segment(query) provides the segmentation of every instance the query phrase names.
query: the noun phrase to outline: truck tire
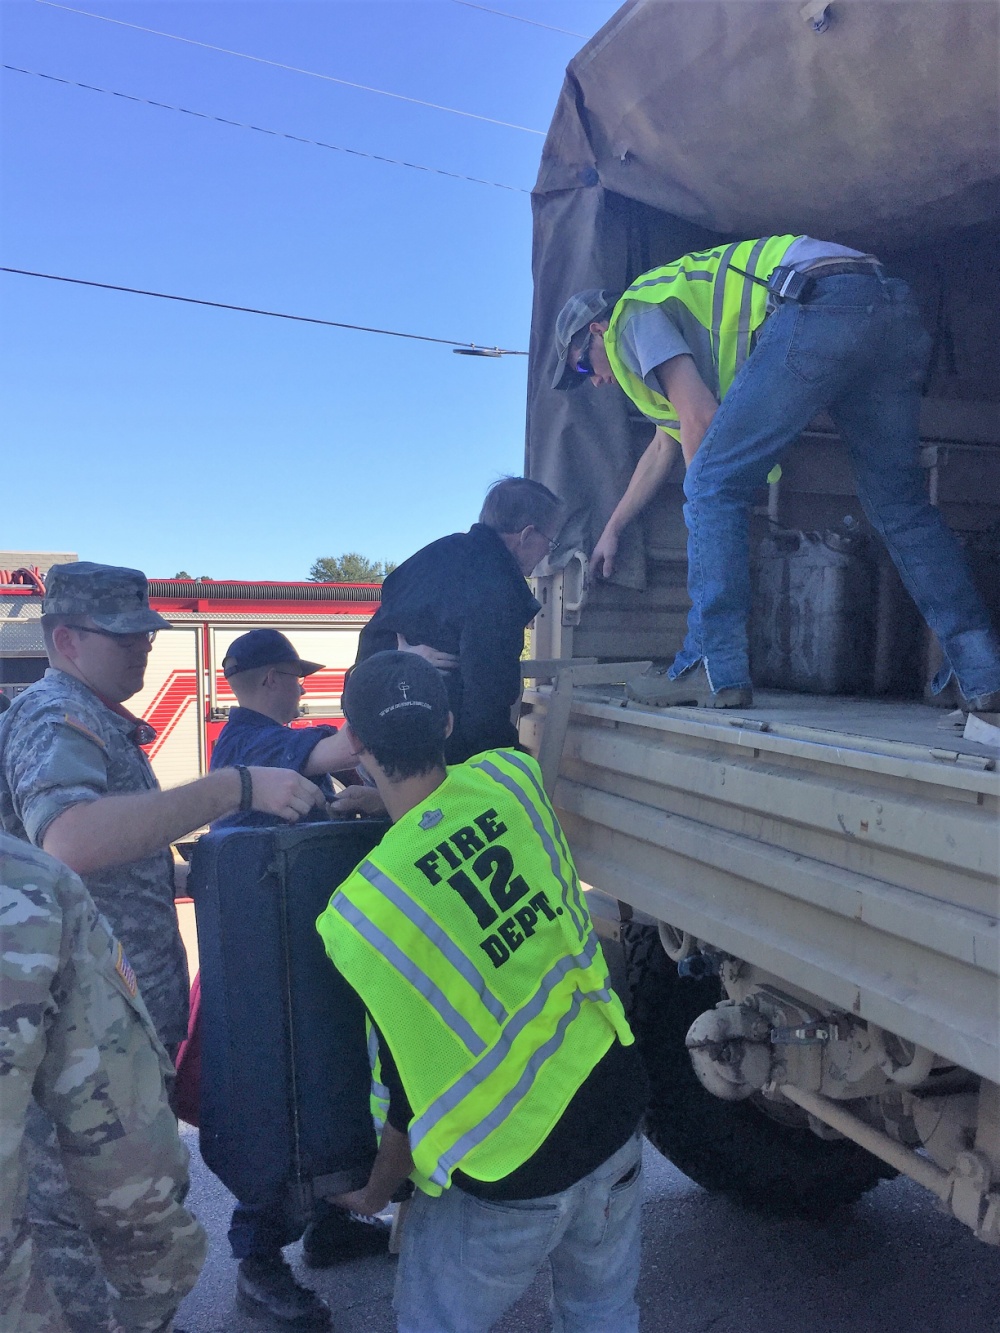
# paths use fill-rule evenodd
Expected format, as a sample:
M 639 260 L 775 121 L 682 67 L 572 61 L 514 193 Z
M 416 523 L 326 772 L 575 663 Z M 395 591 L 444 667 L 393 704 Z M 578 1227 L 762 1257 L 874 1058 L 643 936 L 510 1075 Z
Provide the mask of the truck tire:
M 664 953 L 655 928 L 630 924 L 623 926 L 629 1017 L 649 1078 L 651 1091 L 644 1132 L 656 1148 L 693 1181 L 709 1191 L 723 1193 L 744 1206 L 769 1215 L 822 1219 L 838 1208 L 852 1203 L 895 1172 L 873 1155 L 848 1140 L 822 1140 L 806 1127 L 781 1123 L 761 1111 L 753 1101 L 727 1102 L 713 1096 L 698 1082 L 685 1046 L 685 1035 L 695 1018 L 720 1000 L 720 983 L 714 978 L 699 980 L 678 977 L 675 964 Z

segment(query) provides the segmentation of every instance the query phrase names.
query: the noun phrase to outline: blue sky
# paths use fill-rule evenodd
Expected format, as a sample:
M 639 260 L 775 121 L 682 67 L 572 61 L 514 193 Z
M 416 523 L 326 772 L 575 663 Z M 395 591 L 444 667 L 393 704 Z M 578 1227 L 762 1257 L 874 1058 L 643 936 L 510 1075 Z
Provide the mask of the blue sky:
M 0 472 L 0 549 L 73 550 L 85 558 L 138 566 L 161 578 L 183 569 L 217 578 L 304 578 L 314 558 L 352 550 L 397 561 L 436 536 L 469 526 L 492 479 L 522 469 L 526 357 L 479 360 L 430 344 L 317 327 L 0 274 L 4 462 Z M 332 152 L 0 69 L 3 144 L 0 264 L 507 348 L 526 349 L 531 302 L 529 196 Z M 4 63 L 252 124 L 525 188 L 534 182 L 543 136 L 399 101 L 25 0 L 2 0 Z M 543 131 L 549 124 L 567 63 L 584 40 L 448 0 L 307 0 L 144 3 L 66 0 L 81 9 Z M 488 7 L 589 36 L 617 9 L 611 0 L 494 0 Z

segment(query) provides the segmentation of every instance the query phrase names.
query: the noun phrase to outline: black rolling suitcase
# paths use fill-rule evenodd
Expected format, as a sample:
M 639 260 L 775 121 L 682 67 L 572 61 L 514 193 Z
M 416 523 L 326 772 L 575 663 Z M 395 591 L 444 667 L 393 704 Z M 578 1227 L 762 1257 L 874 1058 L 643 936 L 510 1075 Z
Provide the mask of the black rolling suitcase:
M 201 1037 L 200 1144 L 204 1161 L 242 1203 L 265 1207 L 280 1199 L 289 1215 L 307 1221 L 315 1200 L 359 1187 L 366 1182 L 376 1149 L 370 1106 L 371 1080 L 363 1006 L 327 957 L 314 923 L 336 888 L 379 840 L 389 821 L 369 819 L 208 833 L 194 847 L 190 885 L 197 915 L 201 984 Z

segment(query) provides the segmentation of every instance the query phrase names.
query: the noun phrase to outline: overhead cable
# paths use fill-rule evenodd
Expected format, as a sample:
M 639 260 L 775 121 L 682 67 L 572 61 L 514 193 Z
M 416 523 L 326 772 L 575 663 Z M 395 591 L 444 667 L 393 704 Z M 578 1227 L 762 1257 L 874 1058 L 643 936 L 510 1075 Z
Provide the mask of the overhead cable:
M 33 271 L 7 266 L 0 266 L 0 272 L 50 280 L 108 290 L 141 295 L 185 303 L 355 331 L 360 331 L 437 344 L 462 349 L 481 349 L 487 355 L 517 355 L 526 356 L 527 352 L 422 335 L 263 309 L 137 288 Z
M 521 22 L 586 41 L 587 35 L 564 29 L 522 16 L 496 10 L 469 0 L 453 0 L 456 3 L 491 14 Z
M 127 93 L 100 87 L 33 70 L 29 70 L 4 63 L 1 67 L 7 71 L 21 73 L 64 85 L 105 94 L 131 102 L 176 112 L 233 127 L 245 129 L 311 146 L 315 146 L 387 164 L 397 165 L 459 180 L 527 194 L 532 193 L 525 188 L 473 177 L 439 168 L 409 162 L 308 138 L 290 133 L 237 121 L 209 113 L 173 105 Z
M 121 19 L 87 11 L 52 0 L 34 0 L 38 4 L 165 38 L 295 73 L 305 75 L 351 88 L 378 94 L 413 104 L 544 137 L 544 131 L 427 101 L 266 58 L 226 48 L 195 39 L 151 28 Z

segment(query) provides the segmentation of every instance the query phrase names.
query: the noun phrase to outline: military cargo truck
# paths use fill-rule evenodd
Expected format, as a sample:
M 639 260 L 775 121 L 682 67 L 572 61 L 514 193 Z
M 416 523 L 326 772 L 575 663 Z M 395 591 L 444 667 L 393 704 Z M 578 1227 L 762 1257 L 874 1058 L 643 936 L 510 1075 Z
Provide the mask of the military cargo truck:
M 873 253 L 914 287 L 935 342 L 924 390 L 922 456 L 931 497 L 961 536 L 987 599 L 1000 609 L 1000 101 L 1000 9 L 993 3 L 635 1 L 624 6 L 569 65 L 533 192 L 535 293 L 529 369 L 527 471 L 566 497 L 571 513 L 561 551 L 543 576 L 521 735 L 537 750 L 605 936 L 624 945 L 631 1017 L 652 1078 L 648 1137 L 692 1179 L 759 1208 L 820 1216 L 899 1171 L 919 1181 L 983 1240 L 1000 1244 L 1000 781 L 995 733 L 924 701 L 938 652 L 889 564 L 870 537 L 833 424 L 819 417 L 782 461 L 782 478 L 760 494 L 755 513 L 754 706 L 730 713 L 628 704 L 620 683 L 645 660 L 670 659 L 680 645 L 687 606 L 681 474 L 671 475 L 651 509 L 626 532 L 613 581 L 587 585 L 585 561 L 653 431 L 618 390 L 552 391 L 554 319 L 569 294 L 588 287 L 616 288 L 690 250 L 765 234 L 804 233 Z

